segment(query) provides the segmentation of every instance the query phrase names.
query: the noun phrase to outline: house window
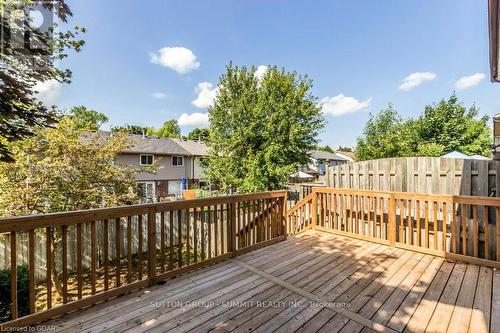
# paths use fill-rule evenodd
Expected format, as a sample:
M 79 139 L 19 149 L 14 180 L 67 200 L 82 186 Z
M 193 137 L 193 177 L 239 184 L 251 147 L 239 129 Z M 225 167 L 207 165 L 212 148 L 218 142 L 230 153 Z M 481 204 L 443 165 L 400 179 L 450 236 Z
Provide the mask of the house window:
M 183 166 L 183 157 L 181 156 L 173 156 L 172 159 L 172 165 L 175 166 Z
M 150 155 L 142 154 L 140 156 L 140 165 L 152 165 L 154 161 L 154 155 Z
M 153 182 L 138 182 L 139 191 L 140 203 L 151 203 L 156 201 L 156 195 L 155 183 Z

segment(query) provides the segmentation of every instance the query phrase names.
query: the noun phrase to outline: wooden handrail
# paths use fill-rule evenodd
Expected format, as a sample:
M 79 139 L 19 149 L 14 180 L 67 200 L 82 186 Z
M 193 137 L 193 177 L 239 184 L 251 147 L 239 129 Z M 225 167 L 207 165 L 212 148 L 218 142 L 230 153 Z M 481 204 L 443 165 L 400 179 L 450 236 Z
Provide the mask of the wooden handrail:
M 304 218 L 313 220 L 312 227 L 366 240 L 369 240 L 393 246 L 451 258 L 462 258 L 470 262 L 500 268 L 500 198 L 403 192 L 312 187 L 312 197 L 300 202 L 288 211 L 288 217 L 310 201 L 314 202 L 311 209 L 304 212 L 310 215 Z
M 0 324 L 0 330 L 7 327 L 28 325 L 127 293 L 138 288 L 149 286 L 161 280 L 226 259 L 286 238 L 286 190 L 199 199 L 86 210 L 27 216 L 12 217 L 0 219 L 0 231 L 10 243 L 11 297 L 11 321 Z M 27 264 L 29 271 L 29 313 L 19 313 L 17 272 L 19 264 Z M 35 310 L 38 290 L 46 290 L 46 309 L 42 311 Z M 18 249 L 28 247 L 29 260 L 19 259 Z M 86 250 L 91 253 L 90 263 L 84 264 Z M 45 259 L 46 265 L 40 265 L 40 259 Z M 61 298 L 55 297 L 53 286 Z M 42 273 L 35 273 L 46 266 Z M 253 209 L 242 209 L 242 205 L 248 207 Z M 28 239 L 20 237 L 27 233 Z M 67 260 L 72 256 L 75 260 Z
M 311 193 L 299 201 L 292 207 L 289 210 L 288 208 L 287 215 L 293 214 L 292 213 L 294 212 L 306 203 L 313 200 L 313 195 L 315 194 Z

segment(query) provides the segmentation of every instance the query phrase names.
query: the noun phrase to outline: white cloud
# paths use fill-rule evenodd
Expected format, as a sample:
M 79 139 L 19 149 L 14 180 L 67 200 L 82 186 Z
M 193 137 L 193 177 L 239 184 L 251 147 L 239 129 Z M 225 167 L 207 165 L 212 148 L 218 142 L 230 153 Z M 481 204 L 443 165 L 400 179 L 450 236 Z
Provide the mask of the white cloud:
M 364 101 L 360 101 L 353 97 L 349 97 L 342 94 L 337 95 L 332 97 L 325 97 L 321 99 L 320 103 L 322 106 L 322 111 L 326 114 L 328 114 L 335 117 L 350 113 L 356 112 L 370 107 L 371 103 L 371 97 Z
M 197 61 L 196 57 L 191 50 L 183 47 L 164 47 L 159 50 L 158 53 L 150 53 L 150 61 L 155 64 L 159 64 L 160 65 L 171 69 L 181 74 L 187 73 L 200 67 L 200 63 Z
M 162 92 L 155 92 L 151 95 L 154 97 L 160 99 L 166 98 L 167 96 L 168 95 Z
M 463 90 L 468 89 L 477 85 L 485 78 L 485 74 L 483 73 L 476 73 L 469 76 L 465 76 L 456 81 L 454 85 L 455 89 L 459 90 Z
M 182 126 L 208 126 L 209 122 L 209 120 L 208 113 L 201 113 L 197 112 L 192 114 L 182 113 L 178 120 L 179 125 Z
M 43 82 L 38 82 L 33 88 L 34 93 L 36 91 L 35 96 L 47 106 L 51 106 L 56 104 L 63 84 L 53 79 Z
M 264 65 L 259 65 L 256 70 L 254 74 L 256 78 L 260 81 L 262 80 L 264 76 L 267 71 L 268 67 Z
M 424 82 L 427 81 L 431 81 L 435 79 L 436 79 L 437 75 L 435 73 L 429 72 L 414 72 L 416 73 L 411 73 L 411 74 L 404 78 L 402 82 L 398 87 L 399 90 L 408 91 L 418 86 Z
M 197 85 L 195 90 L 198 95 L 196 99 L 192 101 L 192 105 L 198 108 L 206 108 L 210 107 L 213 103 L 217 95 L 219 89 L 218 87 L 214 87 L 212 83 L 208 82 L 202 82 Z

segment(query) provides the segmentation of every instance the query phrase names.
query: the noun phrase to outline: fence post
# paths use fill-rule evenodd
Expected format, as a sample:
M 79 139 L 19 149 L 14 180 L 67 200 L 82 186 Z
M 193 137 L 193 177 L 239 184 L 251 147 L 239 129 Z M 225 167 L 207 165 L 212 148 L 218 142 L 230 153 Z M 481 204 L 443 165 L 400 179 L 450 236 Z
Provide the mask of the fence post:
M 312 192 L 312 205 L 311 209 L 312 219 L 312 223 L 311 225 L 313 229 L 316 228 L 317 224 L 317 210 L 318 200 L 317 202 L 318 197 L 317 194 L 316 189 L 313 188 L 311 194 Z
M 236 204 L 234 201 L 230 203 L 230 217 L 228 223 L 227 233 L 228 233 L 227 237 L 228 243 L 228 248 L 231 252 L 231 257 L 236 257 L 236 208 Z
M 150 286 L 156 283 L 156 207 L 151 207 L 148 211 L 148 236 L 147 240 L 148 248 L 148 280 Z
M 388 220 L 389 225 L 388 232 L 388 238 L 390 246 L 394 246 L 395 245 L 396 237 L 396 202 L 395 195 L 391 192 L 389 199 Z

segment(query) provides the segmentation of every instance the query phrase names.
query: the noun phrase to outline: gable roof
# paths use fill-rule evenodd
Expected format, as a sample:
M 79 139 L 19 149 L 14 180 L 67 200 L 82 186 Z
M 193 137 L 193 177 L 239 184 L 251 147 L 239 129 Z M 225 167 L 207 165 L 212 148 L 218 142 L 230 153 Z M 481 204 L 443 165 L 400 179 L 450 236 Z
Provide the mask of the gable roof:
M 200 141 L 192 140 L 172 139 L 173 140 L 180 146 L 184 149 L 190 153 L 190 155 L 197 156 L 204 156 L 208 155 L 208 148 L 206 144 Z
M 208 147 L 203 142 L 190 140 L 184 140 L 169 138 L 151 137 L 133 134 L 128 135 L 132 145 L 133 146 L 122 150 L 122 153 L 127 154 L 145 154 L 168 155 L 193 156 L 205 156 L 208 152 Z M 104 138 L 112 135 L 112 132 L 106 131 L 98 131 L 97 133 Z
M 315 159 L 334 160 L 344 161 L 348 161 L 347 159 L 336 154 L 325 151 L 316 150 L 310 152 L 310 156 Z

